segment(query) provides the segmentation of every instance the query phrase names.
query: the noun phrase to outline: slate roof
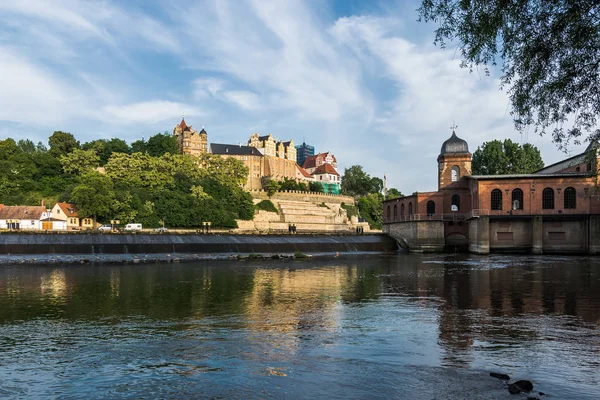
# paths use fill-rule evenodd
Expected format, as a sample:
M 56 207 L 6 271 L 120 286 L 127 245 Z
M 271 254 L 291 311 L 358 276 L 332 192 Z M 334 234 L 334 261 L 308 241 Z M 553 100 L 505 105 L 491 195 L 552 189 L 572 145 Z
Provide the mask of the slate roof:
M 39 220 L 46 211 L 46 207 L 42 206 L 4 206 L 0 211 L 0 219 L 3 220 L 15 219 L 16 220 Z
M 56 203 L 67 217 L 70 217 L 79 218 L 78 209 L 74 204 L 71 204 L 62 202 L 58 202 Z
M 324 164 L 323 164 L 313 171 L 312 175 L 328 174 L 333 175 L 339 176 L 339 173 L 335 170 L 333 166 L 327 163 L 326 163 Z
M 271 136 L 271 134 L 267 134 L 269 135 L 258 136 L 258 140 L 261 141 L 265 141 L 269 139 L 269 136 Z
M 441 149 L 440 155 L 452 153 L 456 154 L 465 153 L 469 153 L 468 145 L 466 141 L 458 137 L 453 130 L 452 136 L 443 143 Z
M 225 155 L 244 155 L 259 156 L 263 156 L 261 152 L 257 149 L 253 147 L 249 146 L 245 146 L 230 144 L 222 144 L 210 143 L 210 153 L 214 154 Z

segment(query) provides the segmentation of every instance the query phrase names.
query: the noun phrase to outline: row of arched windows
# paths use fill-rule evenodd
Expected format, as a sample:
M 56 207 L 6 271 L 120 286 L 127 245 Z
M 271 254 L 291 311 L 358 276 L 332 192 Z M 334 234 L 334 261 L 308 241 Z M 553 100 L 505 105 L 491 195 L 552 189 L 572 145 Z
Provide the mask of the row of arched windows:
M 393 220 L 397 220 L 398 218 L 398 209 L 397 205 L 394 205 L 393 210 Z M 413 213 L 412 208 L 412 202 L 408 202 L 408 214 L 410 217 Z M 400 216 L 403 218 L 405 214 L 405 208 L 404 204 L 401 204 L 400 211 Z M 390 220 L 391 208 L 389 205 L 387 208 L 387 219 Z
M 545 188 L 542 193 L 542 209 L 555 209 L 555 199 L 554 190 L 551 188 Z M 564 200 L 563 209 L 576 209 L 576 192 L 574 188 L 569 187 L 564 190 Z M 512 200 L 511 204 L 513 210 L 518 210 L 523 209 L 523 191 L 517 188 L 512 191 Z M 491 193 L 491 210 L 502 210 L 502 191 L 499 189 L 494 189 Z

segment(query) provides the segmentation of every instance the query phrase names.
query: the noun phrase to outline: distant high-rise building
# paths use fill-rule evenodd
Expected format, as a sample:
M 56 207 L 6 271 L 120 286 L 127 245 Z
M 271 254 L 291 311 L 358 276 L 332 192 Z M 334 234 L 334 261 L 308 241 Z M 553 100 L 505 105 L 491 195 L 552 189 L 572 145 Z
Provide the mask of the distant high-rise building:
M 315 150 L 313 146 L 307 145 L 304 141 L 301 145 L 295 146 L 297 153 L 296 158 L 297 156 L 297 164 L 301 166 L 303 165 L 305 160 L 309 157 L 314 156 L 315 152 Z

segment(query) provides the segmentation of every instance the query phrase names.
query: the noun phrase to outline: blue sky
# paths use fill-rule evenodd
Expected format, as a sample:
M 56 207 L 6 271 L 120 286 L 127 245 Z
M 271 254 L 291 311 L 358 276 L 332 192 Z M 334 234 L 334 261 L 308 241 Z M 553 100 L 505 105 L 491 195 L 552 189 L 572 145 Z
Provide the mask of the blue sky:
M 513 129 L 507 95 L 499 90 L 497 76 L 461 69 L 453 46 L 443 50 L 432 45 L 434 25 L 416 23 L 418 1 L 382 1 L 274 0 L 156 1 L 0 0 L 0 137 L 26 138 L 45 142 L 54 129 L 71 132 L 82 142 L 99 138 L 119 137 L 129 142 L 166 130 L 171 131 L 185 113 L 187 123 L 207 129 L 210 143 L 245 143 L 252 132 L 271 133 L 278 139 L 313 144 L 317 151 L 331 151 L 336 155 L 341 169 L 360 163 L 373 177 L 387 175 L 388 183 L 406 193 L 437 189 L 436 157 L 454 122 L 458 125 L 457 134 L 468 141 L 472 152 L 486 140 L 510 138 L 519 142 L 523 139 Z M 525 139 L 539 147 L 547 165 L 566 157 L 547 138 L 532 135 Z M 581 152 L 581 147 L 571 146 L 572 153 Z

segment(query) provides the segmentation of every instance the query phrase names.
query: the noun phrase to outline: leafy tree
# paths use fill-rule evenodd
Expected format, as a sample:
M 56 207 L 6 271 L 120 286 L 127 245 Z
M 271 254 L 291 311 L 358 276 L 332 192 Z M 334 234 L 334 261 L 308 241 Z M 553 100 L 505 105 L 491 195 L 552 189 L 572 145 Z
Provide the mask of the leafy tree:
M 131 152 L 134 153 L 143 153 L 147 152 L 147 143 L 144 139 L 140 139 L 131 143 Z
M 361 216 L 368 222 L 370 226 L 377 229 L 381 229 L 383 221 L 383 195 L 379 193 L 372 193 L 358 199 L 357 204 Z
M 342 177 L 341 184 L 341 193 L 352 196 L 365 196 L 373 191 L 373 183 L 372 179 L 363 169 L 361 165 L 356 165 L 346 168 Z
M 150 137 L 147 142 L 145 146 L 147 152 L 151 155 L 156 157 L 161 156 L 167 153 L 174 154 L 172 155 L 178 154 L 178 147 L 177 138 L 165 131 L 162 135 L 159 133 Z
M 64 172 L 69 174 L 80 175 L 98 167 L 100 159 L 94 150 L 86 150 L 74 149 L 73 151 L 60 157 L 60 161 Z
M 389 200 L 402 197 L 403 195 L 400 191 L 395 188 L 391 188 L 387 190 L 387 193 L 386 200 Z
M 372 177 L 371 180 L 371 186 L 370 193 L 381 193 L 383 190 L 383 180 L 380 178 L 376 177 Z
M 82 217 L 93 217 L 95 226 L 98 217 L 103 218 L 109 218 L 115 197 L 114 186 L 112 180 L 107 176 L 95 171 L 90 171 L 81 176 L 82 183 L 76 186 L 73 190 L 70 197 L 70 201 L 78 206 L 79 212 Z
M 280 183 L 274 180 L 269 180 L 265 183 L 264 187 L 269 197 L 273 196 L 280 188 Z
M 544 167 L 544 164 L 539 151 L 536 147 L 530 144 L 525 144 L 522 146 L 518 143 L 512 142 L 509 138 L 502 142 L 498 140 L 494 140 L 490 142 L 486 142 L 474 152 L 472 160 L 472 171 L 473 175 L 491 175 L 520 174 L 531 173 Z
M 8 138 L 4 140 L 0 140 L 0 159 L 3 160 L 8 160 L 10 157 L 19 152 L 19 149 L 15 141 L 11 138 Z
M 24 140 L 22 139 L 17 142 L 17 146 L 21 152 L 31 154 L 36 152 L 37 151 L 36 146 L 31 140 L 28 139 Z
M 80 149 L 80 143 L 76 140 L 72 134 L 65 132 L 59 131 L 55 131 L 49 138 L 48 142 L 50 149 L 49 151 L 52 156 L 58 158 L 71 152 L 75 149 Z
M 131 152 L 131 148 L 129 146 L 123 139 L 113 138 L 109 140 L 104 139 L 100 139 L 89 142 L 87 142 L 81 146 L 83 150 L 94 150 L 99 157 L 100 165 L 104 165 L 106 163 L 113 153 L 123 153 L 128 154 Z
M 507 87 L 512 105 L 512 113 L 516 128 L 522 130 L 534 124 L 536 133 L 545 134 L 550 128 L 554 142 L 563 147 L 572 139 L 578 143 L 584 132 L 590 134 L 590 138 L 599 138 L 600 130 L 596 129 L 597 116 L 600 112 L 600 97 L 597 92 L 600 85 L 600 39 L 600 3 L 596 1 L 551 0 L 494 1 L 436 0 L 422 0 L 419 10 L 419 20 L 436 22 L 435 43 L 445 47 L 448 41 L 457 41 L 462 58 L 461 66 L 472 70 L 481 65 L 488 74 L 488 66 L 501 62 L 501 87 Z M 563 124 L 571 117 L 572 127 L 565 129 Z
M 309 182 L 309 191 L 319 193 L 323 193 L 324 191 L 324 187 L 318 182 Z

